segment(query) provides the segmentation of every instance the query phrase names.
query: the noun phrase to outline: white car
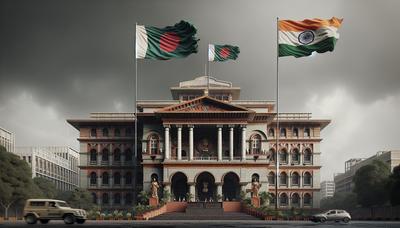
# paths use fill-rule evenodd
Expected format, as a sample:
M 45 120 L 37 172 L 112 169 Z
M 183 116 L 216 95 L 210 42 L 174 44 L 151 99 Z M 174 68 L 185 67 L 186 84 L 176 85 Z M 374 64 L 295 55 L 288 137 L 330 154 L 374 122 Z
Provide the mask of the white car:
M 349 213 L 344 210 L 332 209 L 334 210 L 329 210 L 325 212 L 313 215 L 310 220 L 314 222 L 320 222 L 322 223 L 326 221 L 335 221 L 337 222 L 342 221 L 346 223 L 348 223 L 351 219 L 351 217 Z

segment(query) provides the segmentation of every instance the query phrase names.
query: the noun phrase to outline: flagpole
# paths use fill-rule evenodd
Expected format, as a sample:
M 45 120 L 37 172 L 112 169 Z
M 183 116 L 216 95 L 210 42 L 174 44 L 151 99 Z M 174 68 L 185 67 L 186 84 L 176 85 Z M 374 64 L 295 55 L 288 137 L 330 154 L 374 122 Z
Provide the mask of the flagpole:
M 207 59 L 206 57 L 207 63 L 207 72 L 206 70 L 207 78 L 207 86 L 208 94 L 210 97 L 210 82 L 209 84 L 210 80 L 209 81 L 210 77 L 210 63 L 208 57 L 209 59 L 209 47 L 208 45 L 207 54 Z
M 277 128 L 276 133 L 276 149 L 275 158 L 276 166 L 275 189 L 275 208 L 277 211 L 278 207 L 278 198 L 279 200 L 278 194 L 278 190 L 279 164 L 279 138 L 280 134 L 279 123 L 279 26 L 278 28 L 279 17 L 277 17 L 276 20 L 276 27 L 277 31 L 276 33 L 277 37 L 277 41 L 276 46 L 277 44 L 276 67 L 276 114 L 277 112 L 276 119 L 276 123 Z
M 137 87 L 138 81 L 138 72 L 137 49 L 136 42 L 137 44 L 137 21 L 135 24 L 135 41 L 134 45 L 135 57 L 135 100 L 134 127 L 134 152 L 135 156 L 134 163 L 135 173 L 134 182 L 134 186 L 136 186 L 137 180 L 138 166 L 137 163 L 138 158 L 137 153 L 138 155 L 137 146 L 137 123 L 138 119 L 137 116 L 137 105 L 138 89 L 138 85 Z M 137 192 L 135 192 L 136 194 L 137 196 Z M 136 199 L 136 197 L 133 198 Z

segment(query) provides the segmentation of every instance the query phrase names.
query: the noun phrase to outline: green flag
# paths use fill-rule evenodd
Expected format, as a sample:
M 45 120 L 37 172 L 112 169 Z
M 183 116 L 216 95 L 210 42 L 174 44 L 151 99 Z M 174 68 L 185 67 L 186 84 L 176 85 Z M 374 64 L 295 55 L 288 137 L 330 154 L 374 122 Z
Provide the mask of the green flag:
M 230 45 L 221 45 L 209 44 L 209 48 L 208 55 L 209 61 L 225 61 L 230 59 L 235 60 L 236 60 L 240 52 L 240 51 L 239 47 Z
M 181 21 L 173 26 L 168 26 L 164 28 L 158 28 L 151 26 L 136 25 L 136 59 L 148 59 L 167 60 L 173 58 L 183 58 L 193 53 L 197 53 L 198 41 L 199 41 L 195 36 L 197 31 L 195 27 L 189 23 L 184 21 Z

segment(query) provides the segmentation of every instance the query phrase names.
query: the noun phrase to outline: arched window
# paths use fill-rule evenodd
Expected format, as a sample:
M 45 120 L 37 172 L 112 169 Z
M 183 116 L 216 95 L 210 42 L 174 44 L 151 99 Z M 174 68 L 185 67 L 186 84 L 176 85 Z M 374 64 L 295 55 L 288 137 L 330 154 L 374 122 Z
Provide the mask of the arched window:
M 126 128 L 125 133 L 126 136 L 132 136 L 132 129 L 130 128 Z
M 116 128 L 114 131 L 114 136 L 116 137 L 120 137 L 121 136 L 120 129 Z
M 310 173 L 309 172 L 305 172 L 304 175 L 303 179 L 304 177 L 304 185 L 311 185 L 311 180 L 312 178 Z
M 119 162 L 121 161 L 121 152 L 119 148 L 117 148 L 114 150 L 113 157 L 114 161 Z
M 102 198 L 102 203 L 104 204 L 108 204 L 109 202 L 109 197 L 108 193 L 103 193 Z
M 283 171 L 280 175 L 280 185 L 287 185 L 287 174 L 284 172 Z
M 258 134 L 256 134 L 251 137 L 251 150 L 252 154 L 259 154 L 261 151 L 261 136 Z
M 311 195 L 309 193 L 305 193 L 303 197 L 303 202 L 305 206 L 310 206 L 311 204 Z
M 114 185 L 120 185 L 121 183 L 121 176 L 119 172 L 116 172 L 114 175 Z
M 156 181 L 158 181 L 158 175 L 154 173 L 151 175 L 151 180 L 152 182 L 155 178 Z
M 90 152 L 90 162 L 93 163 L 97 162 L 97 153 L 96 149 L 91 149 Z
M 108 137 L 109 136 L 109 132 L 107 128 L 103 128 L 102 132 L 104 137 Z
M 132 197 L 131 193 L 127 193 L 125 196 L 125 204 L 128 205 L 132 204 Z
M 271 171 L 270 173 L 269 171 L 268 177 L 268 181 L 269 185 L 275 185 L 275 173 Z
M 280 196 L 280 200 L 279 202 L 281 206 L 286 206 L 288 203 L 288 197 L 286 193 L 282 193 Z
M 293 131 L 293 137 L 296 137 L 297 138 L 299 134 L 298 128 L 294 128 Z
M 285 128 L 281 128 L 280 131 L 280 137 L 286 137 L 286 129 Z
M 305 128 L 304 133 L 304 137 L 308 138 L 309 136 L 310 138 L 310 129 L 309 128 Z
M 300 153 L 298 149 L 296 148 L 295 147 L 292 151 L 292 163 L 295 164 L 299 164 L 300 160 Z
M 92 130 L 91 128 L 90 136 L 92 137 L 96 137 L 97 135 L 96 129 L 94 127 Z
M 94 172 L 93 171 L 90 175 L 90 185 L 97 185 L 97 174 Z
M 159 152 L 159 138 L 157 134 L 151 134 L 148 139 L 149 141 L 149 150 L 150 154 L 158 154 Z
M 132 183 L 132 174 L 129 172 L 128 171 L 125 175 L 125 184 L 127 185 L 131 185 Z
M 271 205 L 275 205 L 275 202 L 276 198 L 274 193 L 270 193 L 271 198 L 270 199 L 269 204 Z
M 310 149 L 308 148 L 304 150 L 304 163 L 311 163 L 312 161 L 312 154 Z
M 292 173 L 292 177 L 291 180 L 292 178 L 291 184 L 295 186 L 298 186 L 299 185 L 300 177 L 298 173 L 297 172 L 293 172 L 295 173 Z
M 273 128 L 270 128 L 268 132 L 268 136 L 271 137 L 275 137 L 275 132 Z
M 109 161 L 109 152 L 107 148 L 104 148 L 102 151 L 102 161 L 106 161 L 105 162 Z
M 280 163 L 285 164 L 288 162 L 288 154 L 286 150 L 287 149 L 282 149 L 280 153 Z
M 292 206 L 299 206 L 300 202 L 300 198 L 298 193 L 293 193 L 292 197 L 291 198 L 291 202 Z
M 132 157 L 133 157 L 131 149 L 129 149 L 129 148 L 125 150 L 125 160 L 128 161 L 132 161 Z
M 260 181 L 259 175 L 257 173 L 253 173 L 255 174 L 252 174 L 252 182 L 253 180 Z
M 109 174 L 106 172 L 105 171 L 102 175 L 102 185 L 108 185 L 109 183 Z
M 268 156 L 271 162 L 275 162 L 276 160 L 276 154 L 274 148 L 271 148 L 269 151 L 269 155 Z
M 121 197 L 120 193 L 115 193 L 114 196 L 114 204 L 119 205 L 121 202 Z
M 97 194 L 94 192 L 91 193 L 92 197 L 92 200 L 93 204 L 97 204 Z

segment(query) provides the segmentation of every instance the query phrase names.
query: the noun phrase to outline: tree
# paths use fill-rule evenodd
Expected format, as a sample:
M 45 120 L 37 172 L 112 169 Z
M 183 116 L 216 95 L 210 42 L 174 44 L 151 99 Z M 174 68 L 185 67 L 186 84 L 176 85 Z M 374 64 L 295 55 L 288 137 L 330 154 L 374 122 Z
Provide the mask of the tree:
M 334 208 L 347 209 L 352 209 L 356 207 L 357 205 L 357 196 L 355 193 L 351 192 L 348 192 L 344 193 L 335 193 L 333 197 L 331 197 L 325 198 L 321 200 L 321 206 L 320 204 L 321 209 L 330 209 Z
M 37 189 L 33 183 L 31 176 L 31 170 L 28 164 L 17 156 L 11 153 L 7 152 L 3 146 L 0 146 L 0 204 L 4 209 L 5 213 L 5 217 L 8 218 L 8 210 L 10 207 L 12 205 L 33 196 L 37 193 Z
M 394 167 L 393 172 L 390 176 L 389 179 L 390 197 L 390 201 L 392 206 L 400 205 L 400 165 Z
M 56 197 L 57 193 L 57 190 L 55 184 L 49 180 L 42 177 L 35 177 L 33 180 L 34 184 L 37 186 L 41 193 L 43 197 L 52 199 Z
M 72 191 L 60 192 L 57 197 L 58 199 L 66 201 L 71 207 L 75 208 L 79 208 L 83 209 L 88 210 L 92 209 L 94 207 L 93 200 L 91 193 L 85 189 L 79 188 L 76 189 Z
M 375 206 L 382 205 L 386 203 L 388 199 L 388 180 L 390 174 L 390 170 L 389 166 L 385 163 L 379 160 L 375 160 L 370 164 L 364 166 L 357 170 L 353 179 L 354 185 L 355 183 L 354 191 L 357 195 L 357 199 L 358 203 L 365 207 Z

